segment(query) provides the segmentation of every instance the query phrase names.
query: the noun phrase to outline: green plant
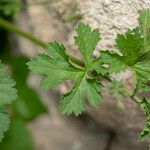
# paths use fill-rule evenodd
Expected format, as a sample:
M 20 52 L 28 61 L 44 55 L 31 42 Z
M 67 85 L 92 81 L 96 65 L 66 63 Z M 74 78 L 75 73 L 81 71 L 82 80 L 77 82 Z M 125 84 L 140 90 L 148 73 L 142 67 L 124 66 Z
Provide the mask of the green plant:
M 0 27 L 0 37 L 4 37 L 0 39 L 0 58 L 1 60 L 9 65 L 9 72 L 12 76 L 16 83 L 17 94 L 17 98 L 13 98 L 14 101 L 10 104 L 6 106 L 1 105 L 4 107 L 4 108 L 0 110 L 1 114 L 0 115 L 1 116 L 0 123 L 0 141 L 3 136 L 4 132 L 6 131 L 5 136 L 0 144 L 0 148 L 4 150 L 15 150 L 19 149 L 26 150 L 33 150 L 33 142 L 31 133 L 28 131 L 27 124 L 31 121 L 36 118 L 41 114 L 47 112 L 46 108 L 41 101 L 40 97 L 27 83 L 29 72 L 28 68 L 26 64 L 29 60 L 30 59 L 24 57 L 17 54 L 17 57 L 12 51 L 11 43 L 8 37 L 9 35 L 8 31 Z M 21 6 L 19 2 L 22 2 L 19 0 L 5 0 L 0 2 L 0 17 L 10 20 L 12 20 L 17 14 L 17 13 Z M 0 88 L 0 93 L 7 96 L 8 100 L 12 101 L 12 99 L 9 94 L 8 88 L 6 85 L 2 85 L 7 89 L 4 89 Z M 11 92 L 14 93 L 15 95 L 15 90 Z M 0 78 L 2 77 L 0 71 Z M 0 81 L 2 80 L 1 78 Z M 2 98 L 1 96 L 0 99 Z M 20 141 L 19 143 L 17 142 Z M 1 100 L 0 103 L 1 104 Z
M 150 60 L 148 56 L 149 52 L 149 46 L 150 42 L 149 35 L 150 23 L 149 19 L 150 11 L 148 10 L 144 10 L 140 12 L 139 22 L 139 26 L 134 29 L 128 31 L 124 34 L 118 34 L 116 39 L 116 43 L 115 47 L 118 49 L 118 53 L 106 50 L 107 51 L 100 51 L 100 56 L 94 60 L 92 56 L 94 50 L 96 46 L 100 40 L 100 34 L 98 29 L 93 30 L 87 25 L 80 22 L 76 30 L 77 34 L 75 38 L 75 42 L 84 58 L 84 63 L 80 65 L 73 63 L 69 57 L 63 44 L 59 44 L 56 42 L 48 44 L 47 49 L 47 54 L 39 54 L 29 62 L 27 64 L 34 74 L 35 73 L 44 75 L 44 78 L 41 83 L 42 86 L 48 88 L 52 88 L 58 85 L 62 82 L 66 80 L 73 80 L 74 84 L 73 88 L 66 94 L 61 97 L 60 103 L 60 107 L 62 114 L 72 114 L 78 115 L 85 111 L 85 101 L 84 103 L 85 93 L 90 105 L 97 107 L 100 105 L 102 95 L 101 90 L 103 86 L 103 81 L 100 77 L 107 80 L 111 83 L 114 83 L 114 80 L 112 76 L 113 73 L 119 73 L 128 69 L 130 69 L 133 73 L 135 75 L 136 81 L 133 92 L 125 91 L 118 91 L 118 93 L 124 95 L 128 94 L 131 98 L 133 100 L 142 107 L 148 116 L 148 122 L 146 128 L 140 135 L 140 139 L 143 139 L 150 132 L 149 121 L 149 117 L 148 113 L 150 105 L 146 99 L 136 97 L 136 93 L 139 91 L 144 91 L 149 90 L 148 80 L 150 82 Z
M 100 34 L 98 29 L 93 30 L 87 25 L 80 22 L 76 30 L 77 34 L 75 38 L 75 42 L 84 58 L 84 62 L 67 54 L 64 45 L 56 42 L 52 42 L 47 44 L 42 41 L 19 29 L 12 25 L 8 22 L 0 18 L 0 26 L 4 28 L 17 33 L 22 36 L 47 49 L 47 54 L 38 54 L 37 56 L 27 63 L 32 72 L 43 75 L 43 79 L 41 83 L 43 87 L 48 88 L 52 88 L 59 85 L 61 83 L 66 80 L 73 80 L 74 84 L 73 88 L 66 94 L 63 95 L 60 101 L 60 107 L 62 114 L 72 114 L 78 115 L 85 111 L 85 100 L 84 102 L 85 95 L 88 100 L 89 104 L 95 107 L 99 107 L 102 97 L 101 89 L 103 88 L 103 79 L 108 81 L 112 86 L 116 86 L 115 80 L 112 76 L 112 74 L 120 73 L 128 69 L 132 71 L 135 76 L 136 80 L 133 91 L 129 91 L 123 87 L 121 83 L 122 91 L 118 87 L 118 91 L 115 91 L 117 95 L 119 94 L 130 97 L 132 100 L 138 104 L 147 116 L 147 123 L 145 128 L 138 138 L 143 139 L 150 135 L 150 104 L 148 100 L 144 97 L 140 98 L 136 96 L 139 91 L 146 91 L 150 89 L 148 83 L 150 80 L 150 37 L 149 33 L 150 27 L 150 10 L 148 9 L 140 11 L 139 24 L 135 29 L 129 30 L 124 34 L 118 34 L 116 40 L 116 46 L 118 53 L 106 50 L 107 51 L 100 51 L 100 56 L 95 59 L 92 56 L 94 49 L 95 51 L 96 46 L 100 40 Z M 118 85 L 120 88 L 120 82 Z
M 16 99 L 17 95 L 16 93 L 16 89 L 14 88 L 15 84 L 15 83 L 6 73 L 6 68 L 0 61 L 0 142 L 4 135 L 4 131 L 5 132 L 8 130 L 10 122 L 10 117 L 7 110 L 7 105 L 12 103 L 12 101 Z

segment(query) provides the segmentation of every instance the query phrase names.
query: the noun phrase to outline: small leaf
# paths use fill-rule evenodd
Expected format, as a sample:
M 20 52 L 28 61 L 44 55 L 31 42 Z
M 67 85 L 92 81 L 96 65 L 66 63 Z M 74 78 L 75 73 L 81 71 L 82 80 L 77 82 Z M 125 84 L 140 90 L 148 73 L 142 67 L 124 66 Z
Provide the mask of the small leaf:
M 54 59 L 58 61 L 65 62 L 69 62 L 69 57 L 66 53 L 66 49 L 63 44 L 60 44 L 56 42 L 51 42 L 48 44 L 48 48 L 47 51 L 49 55 L 52 59 Z
M 86 80 L 84 76 L 82 78 L 82 76 L 77 79 L 76 78 L 75 84 L 72 90 L 68 93 L 63 95 L 62 99 L 61 97 L 60 107 L 62 114 L 69 114 L 67 115 L 74 113 L 77 117 L 77 115 L 81 114 L 82 111 L 85 111 L 84 100 L 83 101 L 84 90 L 86 82 Z
M 123 98 L 128 96 L 128 94 L 125 89 L 124 85 L 121 81 L 115 80 L 114 79 L 111 83 L 111 85 L 109 89 L 110 94 L 112 95 L 112 98 L 118 100 L 123 99 Z
M 149 35 L 150 27 L 150 9 L 144 9 L 140 11 L 139 12 L 139 20 L 138 18 L 139 22 L 139 28 L 142 34 L 144 40 L 144 44 L 143 49 L 143 51 L 142 49 L 143 53 L 149 52 L 150 50 L 150 33 Z
M 144 129 L 140 134 L 139 137 L 140 140 L 144 140 L 146 138 L 150 136 L 150 115 L 147 119 L 146 127 Z
M 150 89 L 150 86 L 148 86 L 148 81 L 150 81 L 150 59 L 144 59 L 144 60 L 139 62 L 133 66 L 133 70 L 135 71 L 137 80 L 136 86 L 138 90 L 147 91 Z
M 149 87 L 147 84 L 149 80 L 150 82 L 150 75 L 149 77 L 150 71 L 150 62 L 148 57 L 146 58 L 147 53 L 145 54 L 143 54 L 143 50 L 144 44 L 142 36 L 140 31 L 139 28 L 136 28 L 132 30 L 128 30 L 124 35 L 119 34 L 117 37 L 116 42 L 116 46 L 121 54 L 114 53 L 109 51 L 102 51 L 100 57 L 96 59 L 98 60 L 91 62 L 93 63 L 91 68 L 92 68 L 98 72 L 98 73 L 102 73 L 104 75 L 106 74 L 119 73 L 128 69 L 132 70 L 135 73 L 136 77 L 136 89 L 140 90 L 141 91 L 145 91 L 149 89 Z M 107 65 L 107 67 L 104 66 Z
M 138 29 L 132 29 L 134 30 L 129 30 L 123 35 L 119 34 L 117 37 L 116 42 L 116 46 L 121 54 L 120 55 L 116 53 L 108 51 L 101 51 L 100 54 L 100 58 L 99 58 L 94 62 L 92 63 L 94 64 L 93 67 L 95 70 L 100 72 L 101 68 L 100 65 L 101 66 L 105 64 L 109 65 L 110 66 L 105 69 L 106 74 L 107 73 L 120 73 L 120 72 L 125 70 L 137 63 L 140 59 L 142 55 L 141 49 L 142 49 L 143 44 L 141 36 Z M 98 68 L 99 66 L 100 68 Z
M 146 114 L 147 118 L 146 126 L 142 132 L 140 133 L 139 138 L 140 140 L 144 140 L 146 138 L 150 136 L 150 103 L 145 97 L 141 100 L 140 104 L 142 111 Z
M 117 103 L 117 105 L 118 109 L 123 110 L 125 110 L 125 106 L 123 102 L 119 100 Z
M 6 68 L 0 61 L 0 106 L 2 106 L 6 104 L 11 104 L 11 102 L 17 98 L 17 94 L 16 94 L 17 92 L 15 88 L 14 89 L 15 83 L 6 73 Z
M 144 96 L 143 100 L 142 98 L 140 104 L 141 108 L 147 116 L 150 116 L 150 103 Z
M 109 51 L 101 51 L 100 54 L 100 58 L 99 58 L 95 61 L 93 61 L 92 68 L 93 69 L 97 71 L 99 73 L 105 74 L 110 73 L 120 73 L 122 71 L 126 70 L 128 67 L 128 65 L 123 62 L 123 60 L 122 56 L 120 56 L 117 54 L 113 52 Z
M 124 58 L 122 58 L 124 62 L 130 66 L 131 66 L 138 62 L 140 57 L 141 57 L 142 53 L 143 43 L 143 39 L 140 32 L 138 28 L 136 28 L 132 30 L 128 30 L 125 34 L 125 35 L 118 34 L 117 37 L 116 41 L 116 45 L 115 45 L 118 50 L 122 53 L 123 57 Z
M 97 80 L 91 79 L 93 80 L 88 79 L 86 85 L 87 97 L 89 102 L 91 106 L 98 108 L 100 104 L 101 100 L 100 102 L 102 96 L 101 93 L 102 84 L 101 83 L 96 81 Z
M 1 143 L 3 136 L 4 138 L 4 134 L 9 128 L 10 120 L 9 116 L 2 107 L 1 109 L 0 107 L 0 141 Z
M 35 73 L 36 73 L 44 75 L 45 77 L 41 84 L 42 84 L 43 87 L 48 88 L 53 88 L 55 87 L 59 84 L 65 80 L 74 79 L 81 71 L 72 67 L 70 63 L 62 61 L 58 61 L 51 58 L 50 57 L 50 56 L 43 54 L 39 54 L 29 62 L 27 64 L 34 74 Z
M 79 48 L 81 52 L 84 57 L 86 64 L 90 63 L 92 60 L 92 56 L 94 49 L 95 51 L 96 46 L 100 40 L 100 36 L 99 29 L 92 30 L 90 26 L 82 23 L 79 23 L 77 30 L 76 28 L 77 36 L 75 38 L 75 42 L 78 46 L 78 48 Z
M 0 60 L 0 62 L 0 142 L 3 137 L 5 131 L 6 132 L 8 130 L 10 121 L 9 118 L 9 116 L 2 107 L 6 105 L 7 104 L 11 104 L 11 102 L 17 98 L 16 89 L 14 88 L 15 84 L 15 83 L 6 73 L 6 68 L 3 64 L 2 65 Z
M 98 108 L 98 107 L 100 103 L 100 99 L 102 96 L 100 91 L 102 86 L 102 84 L 94 81 L 93 79 L 86 79 L 86 77 L 84 76 L 80 76 L 77 80 L 76 78 L 75 84 L 72 90 L 68 93 L 63 96 L 60 103 L 60 106 L 62 114 L 69 114 L 67 115 L 74 113 L 77 117 L 77 115 L 81 114 L 81 112 L 85 111 L 84 99 L 84 95 L 86 92 L 88 100 L 90 104 L 91 105 Z

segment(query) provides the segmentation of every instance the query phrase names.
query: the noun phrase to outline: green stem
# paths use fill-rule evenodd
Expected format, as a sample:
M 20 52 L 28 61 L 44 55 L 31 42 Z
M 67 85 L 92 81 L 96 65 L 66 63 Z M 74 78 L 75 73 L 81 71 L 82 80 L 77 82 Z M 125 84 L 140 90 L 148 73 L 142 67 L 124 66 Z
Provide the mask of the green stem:
M 127 89 L 125 89 L 125 90 L 131 99 L 138 104 L 140 104 L 141 100 L 142 99 L 140 99 L 135 95 L 134 95 Z M 110 82 L 112 82 L 113 78 L 112 80 L 112 77 L 108 76 L 102 76 L 103 78 Z
M 31 33 L 28 33 L 18 28 L 14 25 L 4 19 L 0 17 L 0 27 L 1 27 L 11 32 L 14 32 L 19 35 L 31 41 L 35 44 L 40 46 L 45 49 L 47 48 L 47 43 L 46 43 L 30 34 Z M 72 56 L 70 56 L 71 61 L 76 64 L 80 66 L 84 66 L 84 63 L 80 60 Z
M 5 20 L 6 19 L 0 18 L 0 27 L 1 27 L 11 32 L 14 32 L 23 37 L 27 39 L 40 46 L 44 48 L 48 47 L 46 46 L 48 45 L 44 42 L 35 37 L 28 33 L 20 29 L 19 29 L 14 25 Z

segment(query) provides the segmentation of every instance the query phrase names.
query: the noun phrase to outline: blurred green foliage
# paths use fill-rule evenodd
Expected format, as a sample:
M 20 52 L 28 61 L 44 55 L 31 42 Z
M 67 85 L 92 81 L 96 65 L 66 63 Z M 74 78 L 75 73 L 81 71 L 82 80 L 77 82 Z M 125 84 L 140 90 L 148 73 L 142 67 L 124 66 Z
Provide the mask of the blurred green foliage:
M 29 60 L 29 59 L 25 57 L 18 54 L 15 54 L 12 48 L 13 48 L 10 40 L 10 36 L 9 32 L 1 28 L 0 29 L 0 37 L 4 37 L 0 39 L 0 57 L 3 61 L 4 62 L 8 64 L 11 71 L 12 77 L 16 82 L 17 83 L 16 88 L 18 92 L 18 97 L 12 104 L 9 108 L 11 116 L 11 121 L 10 128 L 7 133 L 6 131 L 5 137 L 0 144 L 0 149 L 3 150 L 33 150 L 34 146 L 31 133 L 27 130 L 27 125 L 31 119 L 32 120 L 36 118 L 41 114 L 47 112 L 46 108 L 41 101 L 41 99 L 35 90 L 32 89 L 27 83 L 28 78 L 29 74 L 29 71 L 26 64 Z M 18 13 L 21 8 L 21 0 L 0 0 L 0 17 L 7 19 L 9 21 L 13 21 L 14 18 Z
M 122 110 L 125 108 L 124 104 L 122 100 L 124 100 L 124 98 L 128 96 L 127 92 L 126 91 L 123 83 L 121 82 L 123 81 L 113 80 L 111 83 L 110 88 L 109 86 L 109 91 L 113 99 L 117 101 L 117 107 Z
M 6 133 L 5 138 L 4 138 L 2 143 L 0 143 L 0 149 L 3 150 L 33 150 L 33 143 L 32 138 L 29 131 L 26 128 L 26 123 L 24 121 L 16 119 L 16 120 L 13 119 L 11 124 L 10 127 L 9 131 Z
M 46 112 L 46 108 L 44 106 L 41 102 L 41 100 L 38 94 L 31 88 L 27 85 L 27 80 L 29 73 L 26 63 L 30 60 L 22 56 L 20 57 L 13 57 L 11 62 L 13 75 L 12 76 L 14 80 L 15 80 L 17 84 L 16 87 L 18 91 L 18 94 L 19 98 L 15 101 L 14 102 L 12 106 L 13 106 L 13 110 L 15 114 L 16 117 L 19 118 L 26 120 L 30 119 L 34 119 L 36 117 L 40 114 Z
M 7 17 L 16 15 L 19 11 L 21 6 L 21 0 L 1 0 L 0 3 L 0 15 L 7 16 Z

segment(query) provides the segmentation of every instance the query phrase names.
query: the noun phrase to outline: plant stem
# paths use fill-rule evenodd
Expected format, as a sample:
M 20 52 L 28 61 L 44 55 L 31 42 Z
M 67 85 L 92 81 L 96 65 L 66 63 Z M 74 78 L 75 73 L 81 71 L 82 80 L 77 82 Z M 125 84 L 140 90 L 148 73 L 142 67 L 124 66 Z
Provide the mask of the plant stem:
M 4 19 L 0 17 L 0 27 L 1 27 L 8 30 L 9 31 L 14 32 L 23 37 L 31 41 L 37 45 L 38 45 L 45 49 L 46 47 L 47 49 L 47 43 L 46 43 L 30 34 L 31 33 L 28 33 L 18 28 L 14 25 L 10 23 Z M 72 56 L 70 56 L 70 60 L 74 63 L 82 67 L 84 66 L 84 62 L 80 60 L 79 59 Z M 140 100 L 141 101 L 138 97 L 134 95 L 129 91 L 126 88 L 126 92 L 129 94 L 130 98 L 138 104 L 140 104 Z M 103 78 L 110 82 L 112 82 L 112 78 L 109 76 L 103 76 L 101 75 Z
M 135 95 L 134 95 L 127 89 L 125 89 L 125 90 L 131 99 L 138 104 L 140 104 L 141 100 Z M 102 76 L 103 78 L 110 82 L 112 82 L 113 78 L 112 80 L 112 77 L 108 76 Z
M 46 46 L 48 45 L 44 42 L 35 37 L 28 33 L 20 29 L 19 29 L 14 25 L 10 23 L 4 19 L 0 17 L 0 27 L 1 27 L 8 30 L 9 31 L 14 32 L 21 36 L 22 36 L 27 39 L 40 46 L 44 48 L 48 47 Z
M 1 27 L 11 32 L 14 32 L 19 35 L 31 41 L 35 44 L 40 46 L 45 49 L 47 48 L 47 43 L 46 43 L 30 34 L 31 33 L 28 33 L 18 28 L 14 25 L 4 19 L 0 17 L 0 27 Z M 71 61 L 76 64 L 80 66 L 84 66 L 84 63 L 80 60 L 72 56 L 70 56 Z

